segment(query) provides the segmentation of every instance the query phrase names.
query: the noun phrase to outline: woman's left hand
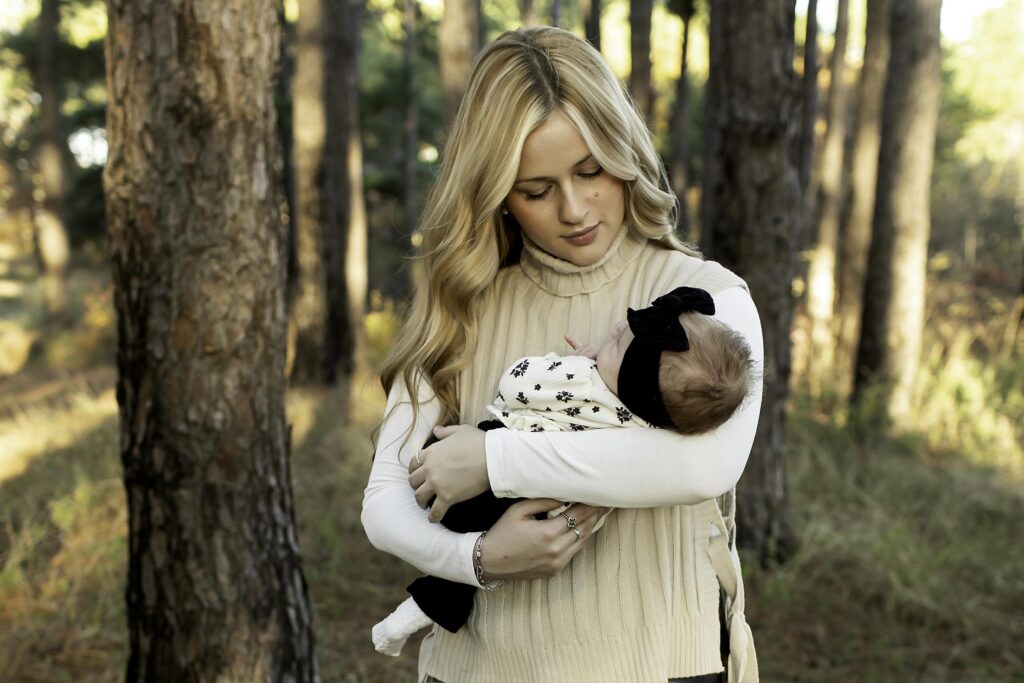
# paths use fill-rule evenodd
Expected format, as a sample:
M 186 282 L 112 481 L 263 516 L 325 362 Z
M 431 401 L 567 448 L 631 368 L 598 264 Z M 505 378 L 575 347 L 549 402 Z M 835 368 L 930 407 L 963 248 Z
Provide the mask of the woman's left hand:
M 434 435 L 440 440 L 420 452 L 411 461 L 409 467 L 409 482 L 415 491 L 415 496 L 420 507 L 425 509 L 430 505 L 430 522 L 439 522 L 451 506 L 474 497 L 490 488 L 485 456 L 485 432 L 469 425 L 434 427 Z

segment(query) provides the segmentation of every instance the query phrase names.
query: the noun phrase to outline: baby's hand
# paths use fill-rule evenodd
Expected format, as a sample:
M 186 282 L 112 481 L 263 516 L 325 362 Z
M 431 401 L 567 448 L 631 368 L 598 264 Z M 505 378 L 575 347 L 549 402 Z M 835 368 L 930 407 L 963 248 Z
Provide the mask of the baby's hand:
M 582 345 L 568 335 L 567 334 L 564 338 L 573 351 L 573 355 L 582 356 L 595 360 L 599 349 L 598 347 L 590 344 Z

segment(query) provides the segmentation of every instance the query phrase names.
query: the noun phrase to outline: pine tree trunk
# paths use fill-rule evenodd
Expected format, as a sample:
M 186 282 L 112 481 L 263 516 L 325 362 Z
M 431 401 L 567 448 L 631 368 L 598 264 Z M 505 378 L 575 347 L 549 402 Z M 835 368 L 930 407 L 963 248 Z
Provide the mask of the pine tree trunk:
M 869 384 L 877 383 L 881 390 L 880 408 L 886 418 L 895 422 L 907 416 L 911 410 L 913 386 L 920 358 L 924 320 L 927 252 L 930 229 L 930 185 L 941 90 L 941 61 L 939 21 L 942 0 L 897 0 L 893 3 L 890 28 L 891 52 L 885 96 L 873 228 L 865 290 L 861 335 L 857 356 L 855 397 L 860 398 Z
M 833 333 L 833 311 L 835 303 L 835 269 L 840 217 L 842 182 L 847 110 L 847 91 L 845 65 L 848 25 L 848 0 L 839 0 L 834 46 L 831 63 L 831 82 L 827 106 L 827 128 L 822 151 L 817 202 L 818 234 L 808 274 L 808 313 L 810 321 L 810 344 L 807 373 L 812 395 L 820 396 L 825 382 L 833 369 L 833 351 L 835 344 Z
M 446 127 L 453 123 L 467 84 L 473 60 L 480 47 L 480 20 L 479 5 L 473 0 L 446 0 L 438 38 L 442 86 Z M 532 4 L 526 11 L 533 12 Z
M 326 63 L 324 30 L 327 19 L 324 0 L 300 0 L 296 29 L 295 66 L 293 85 L 293 121 L 294 165 L 296 189 L 295 235 L 298 270 L 294 307 L 292 314 L 296 335 L 294 364 L 291 376 L 293 382 L 301 384 L 323 382 L 326 376 L 327 360 L 326 342 L 328 322 L 326 254 L 328 247 L 326 243 L 323 189 L 325 180 L 325 155 L 328 139 L 325 95 Z
M 285 210 L 287 218 L 285 222 L 287 231 L 286 252 L 287 273 L 285 298 L 289 321 L 286 346 L 287 348 L 285 370 L 286 377 L 291 377 L 294 365 L 297 328 L 293 314 L 298 288 L 298 257 L 296 247 L 296 196 L 292 123 L 292 74 L 294 70 L 294 61 L 289 47 L 294 41 L 294 36 L 289 37 L 284 0 L 274 0 L 279 24 L 282 28 L 282 37 L 280 42 L 279 73 L 276 91 L 278 114 L 277 127 L 281 150 Z M 288 113 L 287 118 L 280 115 L 283 107 Z
M 63 214 L 63 198 L 66 186 L 60 106 L 61 93 L 58 59 L 59 0 L 42 0 L 39 22 L 37 85 L 40 96 L 40 172 L 42 181 L 43 199 L 34 211 L 36 229 L 35 240 L 42 271 L 42 281 L 46 310 L 51 319 L 60 319 L 67 311 L 67 269 L 70 258 L 70 246 Z
M 802 93 L 801 100 L 802 109 L 799 135 L 795 140 L 796 144 L 794 150 L 799 175 L 801 191 L 807 197 L 806 191 L 809 185 L 812 171 L 814 144 L 814 130 L 817 118 L 818 84 L 818 49 L 817 42 L 818 24 L 816 16 L 817 0 L 808 0 L 806 32 L 803 53 L 803 74 L 801 86 Z M 809 208 L 810 202 L 804 203 Z
M 405 39 L 403 53 L 403 63 L 405 79 L 406 107 L 404 121 L 404 156 L 403 179 L 404 191 L 403 195 L 405 220 L 403 229 L 396 227 L 392 240 L 398 249 L 398 257 L 404 259 L 412 255 L 412 240 L 418 226 L 419 212 L 417 175 L 419 144 L 418 130 L 419 124 L 418 90 L 419 84 L 416 68 L 416 39 L 418 6 L 417 0 L 405 0 L 404 11 L 404 21 Z M 398 298 L 406 298 L 416 285 L 410 268 L 408 282 L 393 282 L 391 293 Z
M 581 10 L 583 16 L 585 36 L 587 41 L 597 50 L 601 51 L 601 0 L 580 0 Z
M 635 104 L 647 126 L 651 129 L 653 118 L 653 90 L 651 76 L 652 67 L 651 58 L 651 36 L 653 5 L 652 0 L 630 0 L 629 6 L 631 70 L 629 80 L 629 90 Z
M 738 488 L 740 543 L 756 551 L 762 563 L 786 560 L 796 545 L 788 514 L 784 452 L 784 416 L 790 369 L 790 332 L 793 304 L 790 288 L 794 270 L 796 238 L 800 207 L 799 178 L 791 155 L 797 78 L 792 67 L 795 0 L 744 0 L 716 3 L 712 17 L 712 31 L 710 77 L 719 91 L 713 127 L 719 159 L 709 191 L 714 195 L 708 228 L 714 231 L 712 256 L 745 278 L 758 309 L 763 329 L 766 368 L 763 403 L 754 447 Z M 749 64 L 763 65 L 754 75 Z
M 551 0 L 550 10 L 551 18 L 551 25 L 556 27 L 560 26 L 561 16 L 561 5 L 560 0 Z
M 854 374 L 854 360 L 859 339 L 865 279 L 871 235 L 877 175 L 882 113 L 890 48 L 889 28 L 891 0 L 868 0 L 864 58 L 857 96 L 856 125 L 850 163 L 849 196 L 844 208 L 841 231 L 842 241 L 839 267 L 838 332 L 835 360 L 836 392 L 842 398 L 848 397 L 852 390 Z
M 539 18 L 537 13 L 535 0 L 520 0 L 519 4 L 520 8 L 521 23 L 525 26 L 531 26 L 539 24 Z
M 108 158 L 104 178 L 118 324 L 118 396 L 121 429 L 120 446 L 129 514 L 127 605 L 130 647 L 126 675 L 128 681 L 202 682 L 318 681 L 311 616 L 296 535 L 289 466 L 289 429 L 285 414 L 285 231 L 279 218 L 279 155 L 273 98 L 279 31 L 273 0 L 215 0 L 173 3 L 108 0 L 108 31 L 106 39 Z
M 366 341 L 362 323 L 365 313 L 368 284 L 368 227 L 364 194 L 361 131 L 359 116 L 359 60 L 362 21 L 365 0 L 348 0 L 349 14 L 346 25 L 343 59 L 344 63 L 337 70 L 344 75 L 344 82 L 339 90 L 344 96 L 344 132 L 337 137 L 347 142 L 341 159 L 345 161 L 341 185 L 343 201 L 343 211 L 339 218 L 340 235 L 344 243 L 344 297 L 339 296 L 334 312 L 337 322 L 331 327 L 340 343 L 334 365 L 348 376 L 368 373 Z
M 326 307 L 327 323 L 324 342 L 325 380 L 332 384 L 352 375 L 351 357 L 354 327 L 349 315 L 346 263 L 347 254 L 348 214 L 350 203 L 348 180 L 348 160 L 352 121 L 350 111 L 350 70 L 354 52 L 351 46 L 353 14 L 351 0 L 342 2 L 323 2 L 323 9 L 325 77 L 324 92 L 326 131 L 323 154 L 323 178 L 320 186 L 326 280 Z
M 719 137 L 718 133 L 719 101 L 721 97 L 721 78 L 710 78 L 710 72 L 705 88 L 704 114 L 702 129 L 702 171 L 699 216 L 700 245 L 705 254 L 712 254 L 716 252 L 715 233 L 713 223 L 717 210 L 713 188 L 720 171 L 719 167 Z M 722 14 L 722 0 L 707 0 L 709 13 L 708 37 L 709 41 L 709 69 L 714 68 L 721 72 L 721 56 L 716 53 L 725 42 Z M 714 66 L 717 60 L 718 66 Z
M 672 129 L 673 151 L 671 173 L 672 185 L 680 204 L 680 208 L 677 228 L 683 236 L 688 235 L 690 228 L 688 194 L 688 176 L 687 171 L 689 130 L 690 124 L 689 101 L 689 81 L 687 59 L 689 43 L 689 32 L 692 16 L 685 16 L 683 20 L 683 36 L 679 78 L 676 84 L 676 98 Z

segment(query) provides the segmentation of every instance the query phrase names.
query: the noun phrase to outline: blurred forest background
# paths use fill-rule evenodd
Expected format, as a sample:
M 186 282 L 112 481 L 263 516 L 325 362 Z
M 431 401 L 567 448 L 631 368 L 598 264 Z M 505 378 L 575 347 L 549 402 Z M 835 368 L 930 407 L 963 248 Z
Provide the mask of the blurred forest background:
M 1024 124 L 1024 1 L 947 0 L 943 6 L 939 116 L 934 141 L 922 341 L 900 407 L 879 409 L 887 399 L 856 388 L 850 333 L 843 285 L 857 133 L 865 102 L 862 84 L 871 0 L 805 1 L 797 5 L 795 69 L 803 84 L 794 155 L 804 189 L 804 216 L 794 255 L 792 353 L 784 446 L 785 494 L 793 540 L 784 551 L 747 550 L 748 609 L 765 681 L 1024 681 L 1024 523 Z M 368 629 L 398 601 L 415 570 L 369 546 L 358 518 L 383 398 L 373 372 L 388 350 L 417 274 L 408 259 L 420 241 L 415 221 L 431 182 L 458 90 L 449 85 L 456 46 L 477 46 L 522 23 L 552 23 L 599 40 L 602 51 L 648 120 L 685 211 L 680 230 L 716 255 L 701 227 L 709 67 L 709 3 L 669 0 L 646 5 L 619 0 L 488 0 L 461 26 L 445 23 L 441 0 L 347 2 L 338 26 L 318 2 L 287 0 L 277 7 L 283 28 L 275 105 L 282 151 L 280 216 L 287 230 L 340 220 L 345 249 L 289 238 L 288 420 L 291 424 L 291 478 L 320 671 L 326 681 L 413 681 L 416 646 L 396 661 L 373 652 Z M 128 518 L 119 441 L 117 385 L 118 324 L 103 187 L 108 93 L 104 56 L 108 9 L 99 0 L 6 0 L 0 8 L 0 554 L 0 681 L 120 681 L 129 647 L 124 587 Z M 333 314 L 356 321 L 345 334 L 323 336 Z M 324 300 L 345 300 L 341 313 L 324 312 Z M 338 182 L 317 190 L 318 167 Z M 339 191 L 341 211 L 329 216 L 332 191 Z M 318 287 L 297 285 L 320 267 Z M 338 96 L 316 99 L 317 82 Z

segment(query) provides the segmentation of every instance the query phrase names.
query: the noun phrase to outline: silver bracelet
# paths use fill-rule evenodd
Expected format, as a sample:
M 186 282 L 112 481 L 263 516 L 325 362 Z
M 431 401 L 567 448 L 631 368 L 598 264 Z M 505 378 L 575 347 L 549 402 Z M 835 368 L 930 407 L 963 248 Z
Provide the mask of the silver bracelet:
M 482 566 L 482 556 L 483 540 L 488 531 L 483 531 L 476 541 L 474 549 L 473 560 L 473 564 L 476 578 L 478 582 L 484 590 L 493 590 L 502 585 L 503 580 L 488 580 L 485 578 Z

